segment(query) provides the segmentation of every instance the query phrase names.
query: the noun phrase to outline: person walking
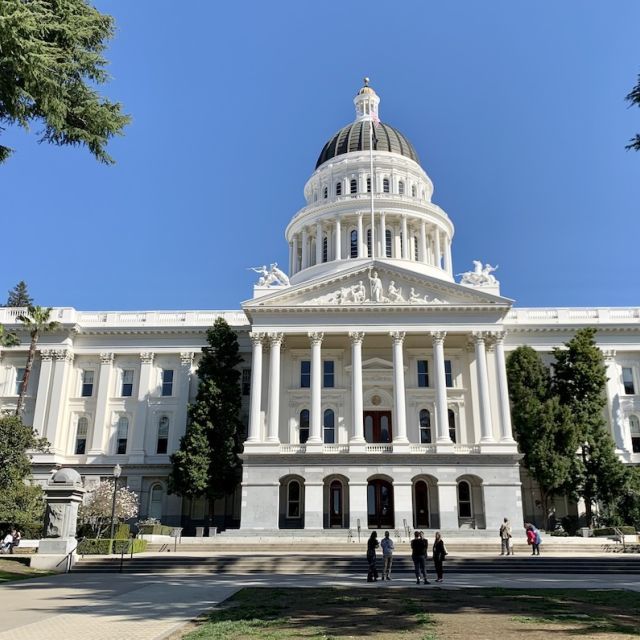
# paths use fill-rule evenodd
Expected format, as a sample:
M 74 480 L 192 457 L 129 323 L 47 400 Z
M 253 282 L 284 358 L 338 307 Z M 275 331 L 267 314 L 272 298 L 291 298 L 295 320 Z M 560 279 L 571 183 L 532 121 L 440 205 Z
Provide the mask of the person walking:
M 436 582 L 443 582 L 443 563 L 448 553 L 440 532 L 436 532 L 435 536 L 435 540 L 432 548 L 432 552 L 435 569 L 437 575 Z
M 420 531 L 415 531 L 414 538 L 411 542 L 412 558 L 416 579 L 416 584 L 420 584 L 420 576 L 422 575 L 425 584 L 429 584 L 426 572 L 426 558 L 428 547 L 428 541 L 424 539 Z
M 499 533 L 501 541 L 501 555 L 513 555 L 513 551 L 511 543 L 512 531 L 508 518 L 505 517 L 503 523 L 500 528 Z
M 385 531 L 384 537 L 381 541 L 380 544 L 383 556 L 383 571 L 382 580 L 391 580 L 390 575 L 393 557 L 394 543 L 389 535 L 389 531 Z
M 367 582 L 377 581 L 378 577 L 376 551 L 379 545 L 377 538 L 377 532 L 373 530 L 367 543 L 367 557 L 368 567 Z
M 532 556 L 536 555 L 540 556 L 540 552 L 541 536 L 539 530 L 532 524 L 527 524 L 526 526 L 527 540 L 532 549 Z
M 22 534 L 19 530 L 15 530 L 12 532 L 13 538 L 13 542 L 12 542 L 10 550 L 10 554 L 14 554 L 14 548 L 18 547 L 22 538 Z

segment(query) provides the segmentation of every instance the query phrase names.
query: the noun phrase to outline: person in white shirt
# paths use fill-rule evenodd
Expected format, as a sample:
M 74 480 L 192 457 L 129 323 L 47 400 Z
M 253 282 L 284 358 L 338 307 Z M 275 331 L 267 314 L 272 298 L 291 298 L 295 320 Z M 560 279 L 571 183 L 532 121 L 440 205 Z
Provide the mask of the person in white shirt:
M 4 538 L 0 547 L 0 551 L 3 553 L 7 553 L 11 548 L 13 544 L 14 538 L 13 540 L 13 536 L 9 531 Z
M 394 542 L 389 536 L 389 531 L 385 531 L 384 537 L 381 542 L 381 545 L 383 557 L 383 569 L 382 580 L 391 580 L 390 576 L 394 547 Z

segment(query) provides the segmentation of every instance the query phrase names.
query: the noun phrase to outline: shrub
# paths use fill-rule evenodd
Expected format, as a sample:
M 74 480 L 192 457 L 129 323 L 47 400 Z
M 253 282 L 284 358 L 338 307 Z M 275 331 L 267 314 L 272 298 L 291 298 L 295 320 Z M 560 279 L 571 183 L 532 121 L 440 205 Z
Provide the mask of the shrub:
M 569 533 L 565 531 L 561 530 L 554 530 L 549 534 L 553 537 L 569 537 Z
M 576 536 L 579 526 L 579 522 L 577 516 L 566 516 L 561 519 L 561 523 L 564 530 L 571 536 Z
M 171 535 L 173 529 L 174 528 L 159 524 L 148 525 L 146 524 L 144 525 L 139 525 L 139 533 L 149 535 Z
M 617 531 L 612 527 L 604 527 L 602 528 L 597 528 L 592 530 L 593 536 L 598 537 L 604 537 L 615 536 Z M 636 532 L 634 526 L 622 526 L 617 528 L 622 532 L 623 535 L 634 535 Z
M 84 555 L 96 555 L 114 553 L 119 554 L 123 552 L 126 554 L 131 552 L 131 543 L 133 546 L 133 553 L 139 553 L 145 551 L 147 547 L 147 541 L 138 539 L 84 539 L 78 544 L 77 552 Z
M 125 523 L 118 523 L 115 529 L 114 536 L 116 540 L 127 540 L 130 535 L 130 525 Z

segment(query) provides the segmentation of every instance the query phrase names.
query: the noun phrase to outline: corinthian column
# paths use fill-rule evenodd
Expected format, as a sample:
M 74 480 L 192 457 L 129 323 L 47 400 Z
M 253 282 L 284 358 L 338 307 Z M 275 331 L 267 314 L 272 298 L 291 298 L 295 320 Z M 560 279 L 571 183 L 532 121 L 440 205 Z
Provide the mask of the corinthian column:
M 341 251 L 342 241 L 341 222 L 338 216 L 335 221 L 335 248 L 334 252 L 335 260 L 342 260 Z
M 351 340 L 352 352 L 352 387 L 353 429 L 350 441 L 353 444 L 364 444 L 363 409 L 362 368 L 362 344 L 365 334 L 362 332 L 350 332 L 349 336 Z
M 96 401 L 96 410 L 90 446 L 88 452 L 88 456 L 97 456 L 105 453 L 104 445 L 105 441 L 109 398 L 110 394 L 112 373 L 113 368 L 114 354 L 110 352 L 104 352 L 100 354 L 100 367 L 98 379 L 98 385 Z
M 403 353 L 403 343 L 405 336 L 405 332 L 390 332 L 393 342 L 393 365 L 394 387 L 394 407 L 396 430 L 396 434 L 393 439 L 394 445 L 397 443 L 408 443 L 406 424 L 405 387 Z
M 481 332 L 474 332 L 473 336 L 475 347 L 475 351 L 477 374 L 477 380 L 479 395 L 480 415 L 481 437 L 481 442 L 494 442 L 492 431 L 488 377 L 485 341 L 485 333 Z
M 505 332 L 497 332 L 495 335 L 496 339 L 495 348 L 498 389 L 499 398 L 501 435 L 500 442 L 513 443 L 512 426 L 511 419 L 509 398 L 504 347 Z
M 261 407 L 262 389 L 262 370 L 263 342 L 264 334 L 253 332 L 249 334 L 252 344 L 252 360 L 251 379 L 250 402 L 250 411 L 249 428 L 247 442 L 260 442 L 260 436 Z
M 307 443 L 312 444 L 320 444 L 323 440 L 321 436 L 321 381 L 322 377 L 321 362 L 321 346 L 323 338 L 323 333 L 309 333 L 309 337 L 311 341 L 311 410 L 310 433 Z
M 446 332 L 432 332 L 435 371 L 436 395 L 436 414 L 437 442 L 443 444 L 451 444 L 452 442 L 449 434 L 448 423 L 448 410 L 446 384 L 444 357 L 444 340 L 446 336 Z
M 270 345 L 270 368 L 268 414 L 268 427 L 267 442 L 272 443 L 279 443 L 279 411 L 280 389 L 280 354 L 283 337 L 283 333 L 275 333 L 267 335 Z

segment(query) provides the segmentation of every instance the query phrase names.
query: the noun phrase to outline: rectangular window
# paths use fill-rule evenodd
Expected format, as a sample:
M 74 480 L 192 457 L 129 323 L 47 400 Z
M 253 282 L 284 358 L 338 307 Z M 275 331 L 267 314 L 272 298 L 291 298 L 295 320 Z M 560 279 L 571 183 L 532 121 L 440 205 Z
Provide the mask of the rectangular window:
M 425 388 L 429 386 L 428 361 L 424 360 L 417 360 L 417 369 L 418 387 Z
M 162 387 L 161 396 L 172 396 L 173 388 L 174 370 L 166 369 L 162 369 Z
M 128 435 L 129 422 L 127 417 L 123 416 L 119 419 L 117 426 L 116 450 L 116 454 L 121 455 L 126 454 L 127 447 Z
M 310 388 L 311 376 L 311 361 L 301 361 L 300 376 L 300 388 Z
M 167 416 L 163 416 L 159 419 L 158 426 L 158 432 L 157 447 L 156 454 L 166 454 L 168 447 L 169 423 L 169 419 Z
M 86 451 L 86 442 L 88 431 L 88 420 L 84 417 L 78 418 L 75 449 L 74 451 L 76 455 L 84 455 Z
M 25 369 L 24 367 L 16 368 L 15 393 L 16 396 L 19 396 L 22 390 L 23 379 L 24 377 Z
M 633 372 L 632 368 L 628 367 L 622 367 L 622 375 L 625 395 L 635 395 L 635 389 L 633 377 Z
M 454 387 L 453 382 L 452 365 L 451 360 L 444 360 L 445 370 L 445 381 L 446 387 L 450 388 Z
M 82 380 L 81 397 L 91 397 L 93 393 L 94 377 L 94 371 L 88 370 L 83 370 L 82 375 Z
M 335 385 L 334 361 L 330 360 L 325 360 L 323 363 L 323 386 L 326 388 L 333 388 Z
M 122 370 L 122 382 L 121 397 L 128 397 L 132 396 L 134 371 L 132 370 Z
M 242 368 L 242 378 L 241 382 L 242 390 L 242 396 L 246 396 L 250 395 L 251 377 L 251 369 L 247 368 Z

